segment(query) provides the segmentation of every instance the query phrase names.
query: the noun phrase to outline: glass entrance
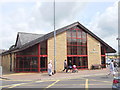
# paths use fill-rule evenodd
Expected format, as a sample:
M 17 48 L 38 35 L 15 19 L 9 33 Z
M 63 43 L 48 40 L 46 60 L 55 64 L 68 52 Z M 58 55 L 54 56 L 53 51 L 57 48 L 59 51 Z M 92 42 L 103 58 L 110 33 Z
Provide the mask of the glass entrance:
M 69 64 L 70 59 L 71 60 L 73 65 L 76 65 L 78 69 L 87 69 L 88 68 L 88 64 L 87 57 L 68 57 L 67 59 Z
M 40 71 L 42 72 L 47 71 L 47 57 L 40 57 Z

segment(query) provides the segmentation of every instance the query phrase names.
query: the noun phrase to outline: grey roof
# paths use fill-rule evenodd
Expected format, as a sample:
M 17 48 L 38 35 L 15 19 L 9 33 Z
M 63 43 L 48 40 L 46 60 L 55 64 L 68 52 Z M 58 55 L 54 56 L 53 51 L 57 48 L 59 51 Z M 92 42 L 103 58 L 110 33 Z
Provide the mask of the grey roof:
M 15 46 L 18 47 L 19 47 L 34 40 L 38 38 L 43 36 L 45 34 L 38 34 L 28 33 L 22 32 L 18 32 L 17 38 Z
M 69 25 L 64 27 L 57 30 L 56 29 L 56 34 L 59 34 L 65 31 L 66 31 L 71 28 L 75 26 L 77 26 L 82 29 L 87 33 L 89 34 L 97 40 L 106 47 L 107 50 L 105 51 L 108 53 L 114 53 L 117 51 L 114 49 L 106 43 L 101 39 L 98 37 L 93 33 L 81 24 L 78 22 L 74 22 L 76 23 L 73 23 Z M 22 41 L 24 44 L 22 44 L 18 47 L 13 48 L 15 49 L 9 50 L 6 52 L 8 53 L 12 51 L 17 52 L 17 51 L 21 51 L 36 44 L 48 39 L 54 36 L 54 31 L 47 34 L 43 35 L 42 35 L 39 37 L 37 38 L 36 36 L 36 39 L 32 40 L 28 41 L 30 42 L 25 43 Z M 26 38 L 25 36 L 23 39 Z

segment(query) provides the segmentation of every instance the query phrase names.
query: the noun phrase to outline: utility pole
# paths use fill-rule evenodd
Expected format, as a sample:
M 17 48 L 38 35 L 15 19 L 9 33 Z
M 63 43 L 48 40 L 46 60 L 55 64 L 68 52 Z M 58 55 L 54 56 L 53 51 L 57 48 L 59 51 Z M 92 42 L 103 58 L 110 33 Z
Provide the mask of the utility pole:
M 118 54 L 119 64 L 119 68 L 120 66 L 120 38 L 119 37 L 117 38 L 118 42 Z
M 118 3 L 118 39 L 117 37 L 118 43 L 118 54 L 119 66 L 120 68 L 120 25 L 119 27 L 120 23 L 120 10 L 119 12 L 120 8 L 120 0 Z
M 54 7 L 54 75 L 56 72 L 56 36 L 55 23 L 55 0 L 54 1 L 54 5 L 53 3 Z

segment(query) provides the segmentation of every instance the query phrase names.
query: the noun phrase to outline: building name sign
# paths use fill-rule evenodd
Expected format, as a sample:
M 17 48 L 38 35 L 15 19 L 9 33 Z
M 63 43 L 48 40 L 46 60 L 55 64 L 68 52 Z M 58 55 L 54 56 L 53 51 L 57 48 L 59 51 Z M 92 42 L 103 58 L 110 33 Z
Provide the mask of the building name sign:
M 94 50 L 89 52 L 92 53 L 98 53 L 98 50 L 97 52 L 95 48 L 92 49 Z
M 98 53 L 98 51 L 90 51 L 90 53 Z

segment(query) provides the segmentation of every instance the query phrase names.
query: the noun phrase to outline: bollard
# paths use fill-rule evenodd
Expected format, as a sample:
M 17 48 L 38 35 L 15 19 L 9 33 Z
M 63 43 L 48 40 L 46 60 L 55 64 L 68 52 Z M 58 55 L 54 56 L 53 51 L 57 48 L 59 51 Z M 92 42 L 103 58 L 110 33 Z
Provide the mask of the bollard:
M 0 66 L 0 79 L 2 79 L 2 66 Z M 0 86 L 2 86 L 2 80 L 0 80 Z M 0 87 L 0 90 L 2 90 L 2 87 Z

